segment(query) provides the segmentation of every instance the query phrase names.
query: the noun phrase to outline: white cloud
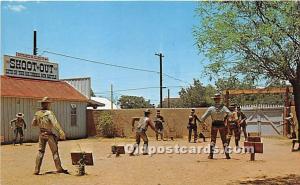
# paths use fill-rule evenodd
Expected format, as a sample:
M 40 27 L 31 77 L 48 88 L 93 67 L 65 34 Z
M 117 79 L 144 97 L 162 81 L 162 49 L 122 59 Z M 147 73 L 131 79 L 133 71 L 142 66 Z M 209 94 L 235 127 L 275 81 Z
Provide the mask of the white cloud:
M 15 12 L 20 12 L 27 9 L 26 8 L 26 7 L 22 5 L 7 5 L 7 8 L 12 11 Z

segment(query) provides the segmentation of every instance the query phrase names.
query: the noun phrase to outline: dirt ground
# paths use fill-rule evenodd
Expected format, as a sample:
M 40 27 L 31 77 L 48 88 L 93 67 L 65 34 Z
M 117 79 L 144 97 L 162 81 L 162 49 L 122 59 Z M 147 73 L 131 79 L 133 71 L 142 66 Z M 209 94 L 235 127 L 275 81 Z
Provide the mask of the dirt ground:
M 52 174 L 55 168 L 49 147 L 47 146 L 45 155 L 41 171 L 42 175 L 37 176 L 33 175 L 33 171 L 38 147 L 37 143 L 27 143 L 23 146 L 1 145 L 1 185 L 41 185 L 99 185 L 97 184 L 110 185 L 118 184 L 127 185 L 138 185 L 142 184 L 161 185 L 210 184 L 300 184 L 300 152 L 291 152 L 291 141 L 286 139 L 278 138 L 263 138 L 264 146 L 264 154 L 256 154 L 256 161 L 249 161 L 251 155 L 247 154 L 231 154 L 232 160 L 226 160 L 223 154 L 217 154 L 213 160 L 207 160 L 207 154 L 157 154 L 150 156 L 145 156 L 141 155 L 132 157 L 126 154 L 119 157 L 111 154 L 111 145 L 118 144 L 133 143 L 134 139 L 114 139 L 91 138 L 87 139 L 74 140 L 59 142 L 59 148 L 63 166 L 70 171 L 70 175 L 62 174 Z M 75 176 L 76 168 L 71 164 L 70 151 L 79 150 L 79 146 L 83 150 L 93 152 L 95 165 L 86 167 L 87 176 Z M 155 141 L 150 137 L 150 145 L 171 146 L 178 144 L 182 146 L 206 146 L 210 142 L 192 143 L 187 143 L 186 140 L 180 139 L 173 141 Z M 221 139 L 217 139 L 217 144 L 220 148 Z

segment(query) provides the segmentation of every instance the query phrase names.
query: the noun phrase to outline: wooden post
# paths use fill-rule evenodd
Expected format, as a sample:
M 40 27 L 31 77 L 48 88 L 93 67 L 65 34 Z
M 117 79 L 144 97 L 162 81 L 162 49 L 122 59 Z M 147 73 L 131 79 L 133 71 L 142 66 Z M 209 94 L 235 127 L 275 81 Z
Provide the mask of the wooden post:
M 250 157 L 250 161 L 255 161 L 255 153 L 251 153 Z
M 226 90 L 225 99 L 225 104 L 228 108 L 229 106 L 229 92 L 230 91 Z
M 290 111 L 291 106 L 290 108 L 289 93 L 289 87 L 286 87 L 285 98 L 285 105 L 283 121 L 284 121 L 284 126 L 283 131 L 284 129 L 284 135 L 286 136 L 292 133 L 290 133 L 290 128 L 289 121 L 284 118 L 288 117 L 291 110 Z

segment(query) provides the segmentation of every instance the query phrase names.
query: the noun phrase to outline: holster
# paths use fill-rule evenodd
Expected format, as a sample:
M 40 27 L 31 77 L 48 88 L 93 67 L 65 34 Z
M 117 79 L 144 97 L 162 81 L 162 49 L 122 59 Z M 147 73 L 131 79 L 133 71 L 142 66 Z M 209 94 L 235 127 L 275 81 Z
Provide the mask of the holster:
M 54 139 L 57 145 L 58 141 L 58 137 L 51 131 L 43 129 L 40 130 L 40 135 L 42 139 L 47 139 L 50 137 L 48 136 L 53 136 Z

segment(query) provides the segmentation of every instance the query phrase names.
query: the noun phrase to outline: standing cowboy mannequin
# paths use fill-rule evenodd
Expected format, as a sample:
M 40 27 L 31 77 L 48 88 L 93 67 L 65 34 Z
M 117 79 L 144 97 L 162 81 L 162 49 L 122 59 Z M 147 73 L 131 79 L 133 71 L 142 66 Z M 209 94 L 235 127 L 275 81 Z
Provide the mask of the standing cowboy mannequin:
M 197 121 L 199 121 L 200 123 L 200 121 L 196 114 L 195 113 L 195 109 L 192 109 L 190 114 L 189 119 L 188 125 L 187 127 L 189 132 L 188 139 L 189 143 L 191 140 L 192 131 L 194 134 L 194 143 L 198 142 L 197 141 L 198 134 L 197 129 Z
M 144 112 L 144 117 L 137 118 L 133 118 L 132 121 L 132 131 L 134 131 L 134 127 L 135 121 L 139 121 L 135 130 L 136 134 L 136 143 L 135 143 L 133 151 L 130 154 L 130 156 L 134 156 L 134 153 L 137 148 L 139 148 L 140 140 L 142 138 L 144 142 L 143 149 L 143 155 L 148 155 L 148 138 L 146 132 L 148 128 L 149 125 L 151 129 L 157 133 L 157 131 L 153 125 L 153 123 L 151 119 L 149 117 L 151 113 L 149 109 L 146 109 Z
M 160 110 L 157 110 L 156 116 L 155 118 L 155 122 L 154 120 L 155 124 L 155 127 L 157 131 L 156 136 L 156 140 L 158 140 L 158 136 L 160 135 L 161 136 L 161 140 L 165 140 L 163 138 L 164 125 L 162 124 L 164 124 L 164 120 L 163 116 L 160 115 Z
M 42 109 L 36 112 L 32 122 L 32 126 L 38 127 L 40 128 L 39 141 L 39 151 L 36 160 L 36 164 L 34 173 L 35 175 L 39 175 L 40 169 L 44 155 L 47 142 L 48 142 L 50 148 L 52 153 L 54 162 L 58 173 L 64 173 L 68 174 L 68 171 L 62 168 L 60 159 L 58 151 L 58 141 L 57 137 L 52 131 L 53 128 L 59 133 L 60 139 L 64 140 L 66 139 L 65 134 L 55 116 L 53 112 L 49 110 L 50 108 L 50 103 L 53 103 L 47 98 L 49 97 L 45 97 L 40 101 L 41 103 Z
M 245 140 L 247 140 L 247 131 L 246 129 L 247 125 L 247 121 L 246 123 L 247 118 L 246 116 L 241 110 L 240 106 L 237 106 L 237 107 L 238 123 L 243 133 Z M 241 136 L 241 132 L 240 130 L 240 134 Z
M 235 109 L 236 105 L 235 106 L 234 104 L 229 106 L 229 110 L 230 110 L 232 114 L 227 118 L 228 133 L 227 137 L 228 141 L 227 142 L 229 146 L 230 142 L 230 141 L 233 134 L 234 132 L 235 142 L 236 148 L 239 148 L 240 132 L 240 128 L 238 122 L 238 115 Z
M 16 141 L 19 134 L 20 136 L 20 145 L 24 144 L 23 143 L 23 135 L 24 137 L 23 130 L 23 126 L 25 131 L 26 131 L 26 124 L 24 120 L 24 114 L 22 113 L 18 113 L 17 115 L 16 113 L 16 118 L 10 121 L 10 125 L 11 129 L 15 130 L 14 131 L 15 137 L 13 141 L 14 146 L 16 143 Z
M 230 159 L 229 153 L 228 150 L 228 145 L 226 137 L 227 131 L 226 124 L 225 126 L 225 121 L 231 114 L 228 108 L 225 106 L 221 104 L 221 95 L 219 94 L 215 94 L 213 98 L 216 104 L 210 107 L 209 107 L 202 117 L 201 116 L 200 121 L 203 123 L 210 115 L 212 120 L 211 136 L 210 153 L 208 157 L 209 159 L 213 159 L 214 147 L 215 149 L 217 133 L 219 130 L 223 146 L 225 151 L 226 159 Z
M 296 139 L 296 125 L 294 120 L 294 116 L 290 109 L 290 107 L 287 107 L 288 115 L 285 119 L 286 121 L 287 119 L 288 125 L 289 130 L 291 128 L 292 130 L 290 138 L 292 139 Z

